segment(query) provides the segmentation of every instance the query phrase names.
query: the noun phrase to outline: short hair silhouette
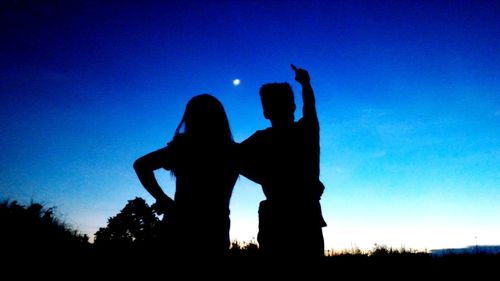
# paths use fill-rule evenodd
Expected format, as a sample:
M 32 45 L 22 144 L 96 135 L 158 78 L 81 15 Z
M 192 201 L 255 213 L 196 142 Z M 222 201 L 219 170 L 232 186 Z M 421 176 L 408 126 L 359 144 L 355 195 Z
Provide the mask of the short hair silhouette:
M 259 92 L 261 99 L 263 109 L 265 118 L 271 120 L 293 117 L 296 107 L 294 99 L 294 94 L 291 85 L 285 82 L 283 83 L 270 83 L 262 85 Z M 290 120 L 293 121 L 293 118 Z

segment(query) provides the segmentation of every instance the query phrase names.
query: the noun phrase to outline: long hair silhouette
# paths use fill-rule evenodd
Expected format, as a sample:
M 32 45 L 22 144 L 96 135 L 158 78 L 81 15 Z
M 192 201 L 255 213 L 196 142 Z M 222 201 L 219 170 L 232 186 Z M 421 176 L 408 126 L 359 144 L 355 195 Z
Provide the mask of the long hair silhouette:
M 189 139 L 196 142 L 222 143 L 225 144 L 232 143 L 233 139 L 230 128 L 227 116 L 223 106 L 218 99 L 209 94 L 202 94 L 191 98 L 186 107 L 184 114 L 175 132 L 176 137 L 182 133 Z

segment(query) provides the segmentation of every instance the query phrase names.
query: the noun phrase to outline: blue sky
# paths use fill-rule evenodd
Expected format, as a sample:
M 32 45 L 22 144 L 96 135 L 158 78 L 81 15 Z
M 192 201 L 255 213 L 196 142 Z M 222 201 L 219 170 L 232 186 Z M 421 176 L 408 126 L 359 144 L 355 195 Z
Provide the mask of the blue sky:
M 152 198 L 141 187 L 132 168 L 133 160 L 164 145 L 171 139 L 189 98 L 206 91 L 220 99 L 225 106 L 236 141 L 240 142 L 257 130 L 270 126 L 262 114 L 258 90 L 263 83 L 287 81 L 292 84 L 300 108 L 300 87 L 293 79 L 290 63 L 309 70 L 316 95 L 321 128 L 321 178 L 327 187 L 321 202 L 328 225 L 324 230 L 327 248 L 341 249 L 355 247 L 370 249 L 376 243 L 397 247 L 428 248 L 460 247 L 475 244 L 500 244 L 500 49 L 500 2 L 494 1 L 146 1 L 139 3 L 124 1 L 71 1 L 3 1 L 0 5 L 0 154 L 0 197 L 23 202 L 32 200 L 56 207 L 63 219 L 90 236 L 129 201 L 138 195 L 153 204 Z M 232 238 L 247 241 L 257 236 L 257 204 L 264 198 L 259 187 L 240 176 L 231 201 Z M 174 183 L 166 171 L 156 173 L 170 196 L 174 191 Z M 236 88 L 231 81 L 238 77 L 242 83 Z

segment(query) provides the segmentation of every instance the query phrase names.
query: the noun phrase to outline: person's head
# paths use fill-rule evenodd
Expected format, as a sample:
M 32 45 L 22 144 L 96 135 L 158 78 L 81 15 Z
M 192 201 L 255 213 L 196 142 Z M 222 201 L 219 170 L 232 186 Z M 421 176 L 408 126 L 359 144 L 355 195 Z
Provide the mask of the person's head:
M 270 83 L 262 85 L 260 89 L 260 95 L 263 108 L 264 116 L 266 119 L 270 120 L 273 126 L 278 125 L 284 125 L 288 124 L 293 123 L 294 119 L 294 114 L 296 107 L 294 99 L 294 94 L 290 85 L 286 83 Z
M 191 98 L 189 102 L 187 103 L 184 115 L 176 131 L 176 135 L 178 135 L 183 127 L 184 131 L 184 134 L 191 139 L 206 142 L 216 142 L 229 143 L 233 140 L 227 116 L 223 106 L 217 98 L 209 94 L 201 94 Z

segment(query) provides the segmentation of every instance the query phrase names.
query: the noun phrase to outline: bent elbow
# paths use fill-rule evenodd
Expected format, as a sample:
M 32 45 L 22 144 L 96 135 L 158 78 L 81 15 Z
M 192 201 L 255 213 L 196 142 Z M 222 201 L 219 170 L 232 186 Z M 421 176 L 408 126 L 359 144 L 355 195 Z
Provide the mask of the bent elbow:
M 144 165 L 142 157 L 134 161 L 133 166 L 134 170 L 137 172 L 141 171 L 143 169 Z

